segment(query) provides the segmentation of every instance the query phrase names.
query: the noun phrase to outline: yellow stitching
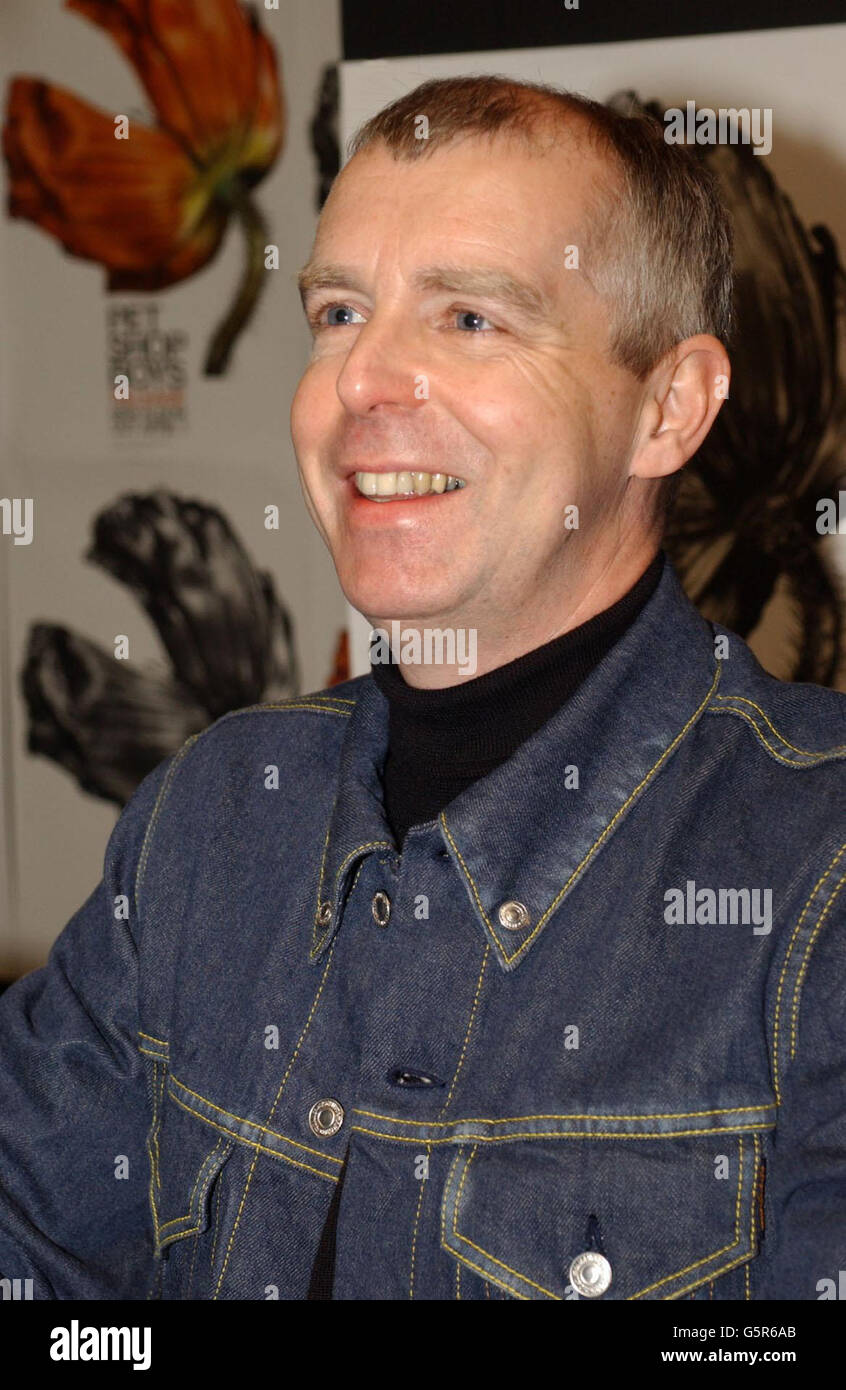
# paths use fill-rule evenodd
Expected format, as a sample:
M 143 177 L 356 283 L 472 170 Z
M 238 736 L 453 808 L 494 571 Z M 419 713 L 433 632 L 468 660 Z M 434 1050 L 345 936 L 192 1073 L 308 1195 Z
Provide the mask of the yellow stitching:
M 208 1165 L 212 1164 L 221 1147 L 223 1137 L 219 1137 L 212 1149 L 203 1160 L 196 1176 L 189 1200 L 189 1207 L 188 1212 L 179 1217 L 169 1219 L 166 1223 L 161 1223 L 160 1230 L 165 1231 L 169 1226 L 177 1224 L 191 1218 L 193 1214 L 193 1204 L 197 1189 Z
M 186 1293 L 186 1298 L 190 1298 L 191 1289 L 193 1281 L 196 1255 L 199 1242 L 199 1232 L 197 1232 L 194 1237 L 191 1262 Z
M 154 1174 L 157 1189 L 161 1190 L 161 1185 L 159 1167 L 160 1154 L 158 1140 L 159 1133 L 162 1120 L 162 1113 L 166 1075 L 166 1066 L 161 1067 L 161 1083 L 159 1088 L 155 1110 L 155 1123 L 152 1138 Z M 158 1070 L 154 1064 L 154 1073 Z
M 216 1212 L 210 1261 L 210 1273 L 213 1273 L 214 1263 L 218 1236 L 220 1215 L 222 1186 L 223 1185 L 219 1185 L 217 1191 Z
M 160 1243 L 162 1248 L 166 1245 L 178 1239 L 197 1233 L 203 1228 L 202 1209 L 211 1182 L 220 1169 L 212 1167 L 209 1171 L 203 1190 L 199 1196 L 197 1225 L 188 1230 L 172 1234 Z
M 780 1105 L 781 1097 L 779 1085 L 778 1055 L 781 999 L 790 958 L 797 937 L 809 908 L 818 891 L 830 874 L 836 864 L 846 850 L 846 842 L 844 842 L 831 861 L 828 867 L 818 880 L 811 892 L 802 910 L 791 937 L 780 975 L 774 1011 L 773 1062 L 773 1077 L 776 1100 Z
M 517 1292 L 511 1285 L 507 1284 L 500 1278 L 478 1265 L 463 1253 L 456 1252 L 447 1246 L 443 1247 L 457 1259 L 461 1259 L 463 1263 L 483 1277 L 501 1288 L 514 1297 L 524 1301 L 529 1301 L 529 1295 Z
M 321 705 L 303 701 L 288 703 L 269 703 L 246 707 L 240 710 L 230 712 L 241 714 L 271 710 L 276 711 L 293 709 L 300 710 L 305 709 L 335 714 L 341 717 L 349 718 L 349 712 L 333 708 L 329 703 Z M 350 703 L 354 705 L 356 701 L 344 701 L 344 703 Z M 335 703 L 342 703 L 340 697 Z
M 319 944 L 317 938 L 318 916 L 322 902 L 324 873 L 326 856 L 334 813 L 334 804 L 328 822 L 322 853 L 317 894 L 317 902 L 312 929 L 312 956 L 316 954 L 326 939 L 331 929 L 331 922 L 323 934 Z M 377 840 L 359 845 L 348 854 L 338 869 L 332 895 L 333 901 L 342 874 L 348 863 L 359 853 L 372 848 L 378 847 L 395 848 L 390 842 Z
M 574 881 L 595 854 L 612 831 L 614 826 L 641 790 L 654 776 L 708 704 L 720 681 L 722 663 L 718 662 L 714 678 L 705 698 L 680 731 L 611 819 L 553 901 L 541 917 L 532 932 L 509 957 L 499 942 L 504 961 L 509 965 L 526 951 L 534 938 L 545 924 Z M 482 904 L 475 882 L 447 825 L 443 810 L 439 818 L 444 831 L 460 862 L 470 886 L 480 914 L 491 932 L 496 935 Z
M 391 1116 L 355 1107 L 352 1112 L 396 1124 L 413 1125 L 420 1127 L 447 1127 L 465 1123 L 494 1125 L 535 1120 L 563 1120 L 608 1119 L 618 1121 L 675 1118 L 695 1118 L 702 1116 L 747 1113 L 752 1113 L 778 1107 L 774 1102 L 766 1104 L 695 1112 L 657 1112 L 640 1115 L 575 1113 L 527 1115 L 492 1119 L 485 1117 L 469 1117 L 460 1120 L 444 1121 L 418 1121 L 395 1118 Z
M 637 1299 L 669 1282 L 679 1278 L 735 1248 L 740 1240 L 741 1203 L 743 1172 L 743 1142 L 741 1137 L 738 1141 L 739 1147 L 739 1173 L 735 1214 L 735 1238 L 733 1242 L 685 1267 L 672 1273 L 629 1296 L 629 1301 Z M 680 1293 L 686 1292 L 703 1282 L 707 1275 L 676 1293 L 675 1297 Z M 754 1189 L 754 1172 L 753 1174 L 753 1191 Z
M 795 1057 L 796 1043 L 796 1032 L 801 988 L 810 958 L 810 953 L 825 919 L 833 902 L 846 880 L 846 873 L 840 879 L 826 901 L 819 917 L 809 938 L 797 977 L 795 986 L 791 1016 L 791 1039 L 790 1058 Z
M 523 1283 L 537 1290 L 546 1296 L 561 1301 L 559 1296 L 499 1260 L 467 1237 L 459 1232 L 457 1228 L 457 1219 L 464 1184 L 471 1163 L 475 1155 L 475 1147 L 471 1152 L 464 1169 L 456 1196 L 453 1203 L 453 1211 L 452 1232 L 457 1241 L 463 1241 L 492 1262 L 513 1275 Z M 452 1251 L 457 1255 L 461 1258 L 460 1252 Z
M 158 1235 L 158 1216 L 155 1195 L 155 1166 L 153 1150 L 153 1137 L 156 1133 L 157 1119 L 157 1068 L 154 1060 L 152 1082 L 153 1114 L 152 1123 L 147 1141 L 147 1148 L 150 1164 L 149 1196 L 153 1221 L 155 1244 L 157 1248 L 159 1244 Z
M 169 1045 L 167 1041 L 159 1039 L 140 1030 L 138 1030 L 138 1036 L 142 1037 L 152 1042 L 160 1045 L 168 1049 Z
M 139 1044 L 138 1047 L 139 1052 L 156 1060 L 166 1062 L 168 1059 L 160 1053 L 152 1051 L 152 1050 L 145 1048 Z
M 353 893 L 358 880 L 366 861 L 363 858 L 357 869 L 350 888 L 350 896 Z
M 139 862 L 136 870 L 134 892 L 136 912 L 139 912 L 138 897 L 139 881 L 143 879 L 155 826 L 173 777 L 181 761 L 196 741 L 204 735 L 209 734 L 218 721 L 213 725 L 189 737 L 177 754 L 168 771 L 163 785 L 160 789 L 146 830 Z M 349 712 L 335 709 L 329 704 L 318 705 L 299 701 L 295 697 L 290 702 L 250 706 L 234 711 L 229 711 L 223 718 L 266 710 L 297 709 L 311 709 L 321 713 L 328 712 L 349 719 Z M 319 697 L 315 697 L 353 705 L 357 702 L 341 697 Z
M 277 710 L 308 708 L 323 712 L 346 714 L 346 712 L 332 709 L 332 704 L 347 704 L 355 707 L 357 701 L 346 697 L 323 696 L 316 694 L 308 697 L 306 703 L 298 697 L 292 697 L 291 701 L 273 702 L 264 702 L 241 709 L 237 713 L 258 712 L 265 710 Z M 325 704 L 312 704 L 316 700 L 323 700 Z
M 171 1072 L 171 1079 L 181 1089 L 210 1107 L 218 1113 L 230 1120 L 235 1120 L 263 1133 L 270 1135 L 316 1156 L 326 1161 L 330 1161 L 342 1166 L 343 1160 L 332 1155 L 321 1152 L 292 1139 L 264 1125 L 245 1119 L 223 1109 L 182 1083 Z
M 189 1113 L 196 1116 L 212 1127 L 246 1145 L 262 1152 L 267 1153 L 281 1160 L 314 1173 L 335 1183 L 339 1180 L 337 1176 L 322 1171 L 301 1161 L 292 1158 L 288 1155 L 252 1140 L 247 1139 L 235 1131 L 228 1129 L 198 1112 L 176 1097 L 172 1096 L 173 1101 Z
M 318 989 L 310 1011 L 276 1095 L 268 1117 L 268 1123 L 272 1118 L 298 1054 L 301 1045 L 309 1028 L 325 984 L 334 954 L 334 946 L 329 952 Z M 257 1146 L 230 1236 L 223 1265 L 212 1300 L 217 1299 L 225 1274 L 236 1234 L 258 1159 L 261 1146 Z M 305 1168 L 309 1167 L 286 1156 L 284 1160 Z M 326 1173 L 318 1175 L 326 1177 Z M 331 1178 L 333 1182 L 339 1178 Z
M 713 1278 L 715 1279 L 750 1258 L 749 1252 L 745 1252 L 713 1272 Z M 673 1301 L 682 1296 L 692 1288 L 696 1288 L 700 1286 L 708 1276 L 704 1278 L 700 1278 L 684 1288 L 667 1296 L 666 1301 Z
M 346 867 L 357 854 L 370 849 L 378 847 L 395 848 L 391 843 L 385 840 L 377 840 L 358 845 L 355 849 L 348 853 L 338 869 L 333 890 L 333 899 L 341 877 Z
M 472 1134 L 429 1138 L 422 1136 L 399 1136 L 369 1129 L 359 1125 L 351 1125 L 352 1130 L 388 1140 L 392 1142 L 442 1144 L 456 1143 L 507 1143 L 515 1139 L 567 1138 L 622 1139 L 642 1140 L 684 1137 L 705 1137 L 720 1133 L 738 1133 L 749 1130 L 754 1131 L 768 1130 L 776 1127 L 774 1123 L 763 1125 L 756 1124 L 675 1131 L 649 1132 L 639 1133 L 562 1130 L 539 1132 L 521 1132 L 502 1137 Z
M 747 704 L 757 710 L 770 728 L 783 745 L 800 754 L 813 757 L 824 751 L 829 754 L 846 751 L 846 744 L 833 746 L 827 750 L 804 750 L 790 743 L 778 730 L 772 723 L 762 708 L 752 700 L 739 695 L 714 695 L 716 700 L 733 700 Z
M 439 1114 L 443 1116 L 449 1105 L 462 1068 L 473 1024 L 490 949 L 490 944 L 486 943 L 479 975 L 477 982 L 470 1016 L 458 1064 L 448 1094 Z
M 330 812 L 322 850 L 317 893 L 317 904 L 312 925 L 312 943 L 311 952 L 313 956 L 318 949 L 317 938 L 318 917 L 321 905 L 323 880 L 324 876 L 326 855 L 330 836 L 335 807 L 337 803 L 337 798 Z M 321 945 L 326 938 L 332 923 L 323 934 Z
M 413 1299 L 414 1275 L 414 1269 L 417 1233 L 425 1186 L 428 1177 L 422 1179 L 418 1200 L 412 1237 L 411 1261 L 410 1270 L 409 1299 Z M 428 1165 L 429 1151 L 427 1145 L 427 1174 L 428 1172 Z
M 167 774 L 163 785 L 160 789 L 149 821 L 146 829 L 139 862 L 136 871 L 133 895 L 135 904 L 136 913 L 139 913 L 138 888 L 143 877 L 155 827 L 173 778 L 183 758 L 200 735 L 196 734 L 189 737 L 183 745 L 170 767 Z
M 461 1266 L 457 1261 L 456 1264 L 456 1300 L 460 1302 L 461 1298 L 460 1272 Z
M 442 1117 L 448 1108 L 462 1068 L 474 1020 L 480 992 L 491 945 L 486 944 L 477 981 L 467 1027 L 464 1038 L 461 1052 L 448 1094 L 437 1115 Z M 426 1180 L 424 1178 L 418 1203 L 418 1209 L 413 1233 L 410 1280 L 410 1298 L 413 1297 L 414 1264 L 417 1224 L 421 1210 Z M 426 1141 L 427 1171 L 431 1148 L 430 1142 Z
M 831 754 L 825 753 L 806 755 L 809 761 L 803 761 L 788 758 L 776 750 L 763 734 L 754 718 L 744 711 L 729 706 L 712 708 L 710 713 L 732 713 L 749 723 L 759 740 L 775 759 L 789 766 L 798 767 L 811 767 L 830 759 Z

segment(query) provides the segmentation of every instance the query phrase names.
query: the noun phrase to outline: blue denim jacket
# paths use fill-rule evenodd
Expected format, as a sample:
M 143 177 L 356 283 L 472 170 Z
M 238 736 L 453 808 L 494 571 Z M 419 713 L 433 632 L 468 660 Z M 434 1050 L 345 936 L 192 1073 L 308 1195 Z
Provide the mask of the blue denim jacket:
M 561 711 L 504 763 L 395 846 L 383 815 L 380 774 L 387 738 L 387 703 L 369 676 L 320 694 L 228 713 L 146 777 L 109 837 L 103 880 L 58 938 L 47 966 L 16 983 L 0 1001 L 0 1275 L 33 1280 L 37 1298 L 303 1299 L 340 1175 L 335 1299 L 815 1299 L 831 1295 L 846 1264 L 845 877 L 846 697 L 818 687 L 780 683 L 764 673 L 742 640 L 698 616 L 668 563 L 658 588 L 624 636 Z

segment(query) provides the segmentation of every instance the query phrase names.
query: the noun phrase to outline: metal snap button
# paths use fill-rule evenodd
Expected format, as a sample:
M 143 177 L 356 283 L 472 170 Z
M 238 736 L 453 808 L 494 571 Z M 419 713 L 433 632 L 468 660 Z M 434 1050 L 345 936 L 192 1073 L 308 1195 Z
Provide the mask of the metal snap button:
M 318 924 L 322 927 L 326 927 L 331 922 L 333 914 L 332 906 L 331 902 L 326 901 L 320 905 L 317 916 Z
M 344 1110 L 339 1102 L 330 1098 L 317 1101 L 310 1109 L 308 1118 L 310 1127 L 313 1133 L 320 1137 L 329 1137 L 337 1133 L 343 1124 L 344 1116 Z
M 612 1277 L 611 1265 L 603 1255 L 595 1251 L 587 1251 L 575 1256 L 569 1268 L 569 1282 L 578 1294 L 587 1298 L 594 1298 L 603 1295 L 610 1285 Z
M 503 927 L 509 930 L 520 930 L 529 925 L 530 915 L 525 905 L 521 902 L 512 900 L 502 903 L 498 910 L 498 920 Z
M 390 917 L 391 905 L 388 895 L 382 891 L 377 891 L 372 900 L 372 914 L 375 922 L 381 927 L 387 926 Z

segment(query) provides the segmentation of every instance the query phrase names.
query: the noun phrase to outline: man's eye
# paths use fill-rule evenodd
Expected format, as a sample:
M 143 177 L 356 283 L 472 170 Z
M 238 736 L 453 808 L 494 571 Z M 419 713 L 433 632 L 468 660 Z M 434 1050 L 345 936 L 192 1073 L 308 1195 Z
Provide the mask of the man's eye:
M 458 320 L 465 320 L 463 328 L 471 332 L 476 332 L 492 330 L 494 326 L 483 315 L 476 311 L 460 310 L 455 310 L 455 314 Z M 487 330 L 481 326 L 487 325 Z
M 311 316 L 312 326 L 317 328 L 326 327 L 349 326 L 353 321 L 352 316 L 356 316 L 356 321 L 363 322 L 363 316 L 349 305 L 341 303 L 325 304 L 316 309 Z M 331 315 L 344 315 L 351 316 L 332 319 Z M 326 314 L 330 316 L 327 322 Z

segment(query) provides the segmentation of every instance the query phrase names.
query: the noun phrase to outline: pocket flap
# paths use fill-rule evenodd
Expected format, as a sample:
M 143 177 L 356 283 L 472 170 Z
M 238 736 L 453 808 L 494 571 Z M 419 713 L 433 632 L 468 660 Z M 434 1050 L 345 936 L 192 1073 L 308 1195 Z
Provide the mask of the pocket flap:
M 442 1245 L 452 1256 L 486 1280 L 522 1299 L 576 1299 L 583 1296 L 617 1300 L 677 1298 L 752 1258 L 758 1249 L 755 1201 L 761 1167 L 761 1138 L 757 1135 L 731 1133 L 690 1138 L 575 1139 L 567 1141 L 462 1145 L 449 1168 L 442 1205 Z M 573 1261 L 591 1250 L 602 1254 L 600 1288 L 596 1294 L 583 1293 L 570 1282 Z

